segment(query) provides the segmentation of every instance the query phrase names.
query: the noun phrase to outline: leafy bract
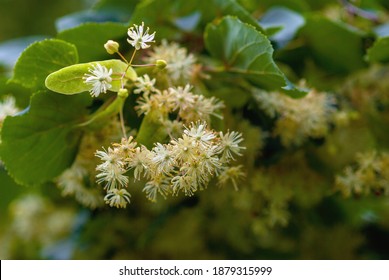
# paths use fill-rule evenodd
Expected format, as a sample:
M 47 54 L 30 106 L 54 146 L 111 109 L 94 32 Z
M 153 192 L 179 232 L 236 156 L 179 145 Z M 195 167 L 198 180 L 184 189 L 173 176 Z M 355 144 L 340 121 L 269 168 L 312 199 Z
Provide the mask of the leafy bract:
M 58 39 L 50 39 L 34 43 L 24 50 L 15 65 L 12 81 L 20 84 L 25 87 L 33 90 L 42 89 L 44 88 L 44 82 L 47 76 L 51 73 L 66 66 L 74 64 L 78 62 L 78 57 L 77 50 L 74 45 Z
M 113 77 L 112 86 L 110 89 L 110 91 L 118 92 L 121 87 L 121 82 L 120 78 L 127 68 L 126 74 L 123 80 L 124 84 L 128 79 L 135 80 L 137 76 L 135 71 L 130 67 L 127 69 L 128 65 L 120 60 L 112 59 L 113 60 L 98 61 L 87 63 L 77 64 L 66 67 L 59 70 L 50 74 L 47 78 L 45 82 L 46 87 L 51 90 L 59 93 L 66 94 L 75 94 L 83 92 L 90 90 L 91 86 L 85 83 L 84 77 L 92 67 L 98 63 L 99 64 L 113 70 L 112 79 Z
M 108 55 L 103 45 L 109 40 L 118 40 L 126 36 L 127 29 L 127 25 L 120 23 L 107 22 L 105 23 L 85 23 L 73 28 L 65 30 L 61 32 L 57 35 L 57 38 L 61 39 L 74 44 L 77 48 L 79 55 L 79 62 L 86 62 L 96 60 Z
M 389 37 L 380 37 L 382 38 L 378 38 L 375 42 L 372 47 L 367 50 L 367 60 L 370 62 L 381 62 L 385 63 L 389 62 Z
M 221 70 L 241 75 L 256 85 L 269 90 L 279 89 L 283 89 L 291 95 L 296 97 L 305 95 L 305 92 L 294 87 L 287 79 L 275 63 L 272 57 L 273 49 L 269 40 L 252 26 L 242 22 L 238 19 L 233 17 L 225 17 L 219 22 L 215 23 L 211 23 L 207 26 L 205 34 L 205 43 L 206 47 L 213 57 L 219 60 L 223 63 Z
M 123 108 L 124 104 L 125 101 L 128 96 L 128 91 L 126 90 L 121 91 L 123 92 L 119 92 L 115 99 L 108 103 L 106 103 L 102 106 L 95 112 L 91 115 L 88 118 L 83 124 L 80 124 L 80 126 L 87 126 L 92 129 L 99 129 L 104 126 L 105 126 L 108 121 L 114 116 L 120 113 L 120 112 Z
M 7 117 L 3 123 L 0 148 L 0 158 L 4 163 L 9 173 L 19 184 L 26 185 L 39 185 L 57 176 L 64 170 L 71 165 L 75 157 L 78 145 L 82 132 L 77 126 L 84 119 L 86 112 L 86 108 L 92 99 L 87 95 L 69 96 L 60 95 L 47 91 L 39 91 L 31 97 L 31 104 L 28 110 L 21 114 L 13 117 Z

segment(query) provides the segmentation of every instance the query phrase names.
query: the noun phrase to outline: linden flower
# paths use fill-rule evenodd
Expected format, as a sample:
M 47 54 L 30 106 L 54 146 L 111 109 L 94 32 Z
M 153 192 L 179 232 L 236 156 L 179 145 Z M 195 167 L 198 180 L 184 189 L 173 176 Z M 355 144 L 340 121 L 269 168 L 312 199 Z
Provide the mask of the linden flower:
M 159 173 L 159 174 L 152 179 L 152 180 L 148 181 L 143 189 L 143 192 L 145 192 L 147 197 L 150 201 L 155 202 L 157 201 L 157 194 L 159 193 L 162 197 L 166 198 L 167 195 L 170 191 L 170 183 L 168 178 L 163 175 L 163 174 Z
M 132 45 L 136 50 L 149 48 L 151 46 L 145 43 L 154 42 L 153 40 L 155 35 L 155 32 L 151 34 L 148 34 L 149 30 L 148 26 L 146 30 L 144 33 L 144 22 L 141 22 L 143 23 L 139 26 L 135 24 L 134 23 L 134 27 L 129 28 L 128 31 L 128 36 L 133 40 L 127 39 L 128 43 Z
M 92 74 L 85 74 L 83 79 L 86 80 L 83 82 L 92 86 L 90 90 L 90 92 L 92 97 L 98 97 L 100 93 L 106 93 L 108 89 L 109 89 L 113 86 L 111 85 L 112 79 L 111 77 L 112 73 L 112 69 L 108 69 L 104 66 L 100 65 L 102 64 L 97 63 L 97 64 L 88 69 L 88 71 Z
M 219 149 L 221 150 L 222 154 L 222 159 L 227 161 L 227 163 L 230 159 L 234 160 L 233 154 L 240 156 L 243 155 L 239 152 L 246 147 L 242 147 L 238 144 L 243 141 L 242 134 L 234 131 L 231 132 L 228 132 L 225 134 L 222 132 L 219 133 L 220 139 L 220 145 Z
M 242 170 L 243 166 L 241 165 L 237 166 L 229 167 L 224 168 L 218 178 L 218 185 L 223 186 L 221 185 L 225 185 L 228 181 L 231 181 L 233 185 L 235 190 L 238 191 L 237 181 L 242 178 L 245 177 L 245 173 Z
M 179 109 L 179 115 L 183 115 L 184 111 L 189 109 L 192 108 L 195 102 L 195 97 L 191 91 L 192 87 L 192 86 L 188 84 L 184 87 L 180 87 L 174 88 L 172 87 L 168 89 L 170 94 L 174 96 L 176 101 L 176 107 L 173 109 L 175 110 Z
M 128 177 L 124 175 L 125 171 L 124 164 L 118 155 L 114 151 L 114 150 L 108 147 L 108 152 L 104 151 L 96 151 L 95 155 L 101 159 L 104 162 L 96 167 L 96 169 L 99 172 L 96 177 L 98 179 L 97 182 L 100 183 L 106 182 L 105 188 L 110 191 L 114 189 L 118 186 L 123 187 L 127 186 L 128 182 Z
M 152 154 L 146 147 L 142 146 L 143 147 L 137 147 L 131 157 L 127 159 L 128 161 L 128 166 L 130 169 L 134 169 L 134 181 L 136 180 L 140 180 L 143 173 L 143 176 L 147 176 L 149 174 L 150 170 L 150 169 Z
M 193 196 L 194 194 L 197 190 L 197 186 L 194 184 L 193 183 L 193 179 L 187 176 L 184 176 L 178 175 L 173 178 L 172 178 L 171 182 L 174 195 L 178 195 L 179 191 L 183 191 L 186 196 Z
M 110 191 L 109 191 L 105 197 L 104 198 L 105 202 L 111 206 L 111 207 L 122 208 L 126 208 L 127 204 L 130 203 L 130 198 L 131 196 L 129 192 L 124 189 L 114 189 Z
M 213 132 L 206 129 L 207 125 L 206 122 L 200 122 L 196 123 L 196 124 L 192 122 L 189 128 L 185 127 L 184 134 L 188 135 L 188 136 L 193 138 L 205 147 L 208 147 L 211 143 L 211 142 L 216 136 Z
M 175 163 L 174 158 L 171 151 L 171 147 L 168 145 L 163 145 L 160 143 L 156 143 L 156 146 L 152 149 L 153 155 L 152 161 L 155 165 L 156 164 L 158 172 L 169 173 L 173 167 Z
M 141 77 L 138 77 L 135 82 L 135 86 L 138 88 L 134 90 L 135 95 L 136 94 L 139 94 L 143 92 L 144 94 L 148 94 L 152 92 L 156 92 L 158 90 L 154 87 L 156 80 L 157 79 L 150 79 L 150 77 L 146 74 Z

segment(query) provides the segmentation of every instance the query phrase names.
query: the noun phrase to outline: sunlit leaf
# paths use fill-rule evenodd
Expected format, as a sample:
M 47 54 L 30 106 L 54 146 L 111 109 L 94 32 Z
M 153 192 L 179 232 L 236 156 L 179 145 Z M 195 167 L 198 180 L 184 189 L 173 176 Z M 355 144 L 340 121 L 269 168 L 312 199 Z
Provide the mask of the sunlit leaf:
M 27 88 L 35 90 L 44 88 L 44 82 L 47 76 L 51 73 L 66 66 L 74 64 L 78 62 L 78 55 L 75 46 L 62 40 L 54 39 L 50 39 L 34 43 L 24 50 L 17 62 L 15 66 L 12 81 L 20 84 Z
M 105 23 L 85 23 L 78 26 L 74 28 L 68 29 L 61 32 L 57 35 L 57 38 L 64 40 L 73 44 L 76 46 L 79 54 L 79 62 L 86 62 L 91 61 L 105 57 L 109 57 L 103 45 L 109 40 L 118 40 L 127 36 L 127 25 L 120 23 L 107 22 Z

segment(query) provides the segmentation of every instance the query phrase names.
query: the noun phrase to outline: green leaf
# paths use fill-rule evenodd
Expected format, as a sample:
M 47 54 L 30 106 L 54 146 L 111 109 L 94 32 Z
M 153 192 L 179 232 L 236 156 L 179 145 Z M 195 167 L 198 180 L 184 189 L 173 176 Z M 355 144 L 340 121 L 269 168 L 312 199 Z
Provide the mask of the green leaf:
M 367 55 L 366 57 L 368 61 L 373 63 L 378 62 L 386 63 L 389 62 L 389 37 L 381 37 L 376 40 L 372 47 L 367 50 Z
M 128 22 L 129 18 L 129 14 L 123 10 L 117 9 L 106 9 L 108 10 L 103 9 L 98 11 L 90 10 L 86 10 L 66 15 L 62 17 L 57 19 L 55 23 L 57 32 L 61 32 L 81 25 L 81 24 L 93 22 L 99 23 L 104 22 L 120 22 L 124 23 Z
M 0 101 L 6 96 L 10 95 L 14 97 L 16 101 L 16 104 L 18 108 L 24 108 L 28 106 L 30 99 L 31 92 L 30 91 L 19 84 L 8 80 L 8 79 L 4 77 L 0 77 Z
M 217 17 L 221 17 L 227 15 L 232 15 L 237 17 L 243 21 L 254 26 L 259 30 L 263 30 L 256 20 L 240 5 L 234 0 L 209 0 L 187 1 L 155 0 L 147 0 L 138 4 L 130 21 L 130 24 L 140 24 L 143 20 L 146 26 L 149 26 L 153 32 L 153 30 L 158 30 L 157 34 L 158 38 L 156 39 L 164 38 L 176 40 L 179 35 L 176 30 L 177 29 L 192 30 L 199 27 L 202 28 L 209 22 L 213 20 Z M 182 28 L 186 24 L 182 24 L 187 20 L 192 21 L 189 28 Z
M 264 32 L 264 30 L 259 24 L 250 14 L 250 13 L 241 6 L 234 0 L 213 0 L 213 3 L 217 10 L 221 10 L 221 13 L 216 13 L 218 14 L 235 16 L 240 19 L 240 20 L 253 26 L 258 30 L 262 32 Z M 204 1 L 204 6 L 203 4 L 204 11 L 209 11 L 209 1 Z
M 180 27 L 175 24 L 176 20 L 186 16 L 190 15 L 199 10 L 199 1 L 182 1 L 160 0 L 147 0 L 145 1 L 141 1 L 136 7 L 129 23 L 138 25 L 144 22 L 146 26 L 150 27 L 150 32 L 158 31 L 156 35 L 156 40 L 166 39 L 171 40 L 177 40 L 179 35 L 177 31 Z
M 97 61 L 86 63 L 72 65 L 61 69 L 55 72 L 50 74 L 46 79 L 45 84 L 47 88 L 53 91 L 64 94 L 75 94 L 91 90 L 91 86 L 85 83 L 83 78 L 84 76 L 92 66 L 98 63 L 108 68 L 113 70 L 112 78 L 114 78 L 112 82 L 112 86 L 110 89 L 110 91 L 118 92 L 121 87 L 121 83 L 120 79 L 125 70 L 127 70 L 126 75 L 124 81 L 125 82 L 129 79 L 134 81 L 137 76 L 135 72 L 132 67 L 127 68 L 127 64 L 120 60 L 112 59 L 113 60 Z
M 75 157 L 82 132 L 76 125 L 83 121 L 84 116 L 86 113 L 86 108 L 90 103 L 91 99 L 88 95 L 68 96 L 60 95 L 47 91 L 40 91 L 32 96 L 30 108 L 22 114 L 12 117 L 7 117 L 4 122 L 1 132 L 0 157 L 4 163 L 10 175 L 14 178 L 17 183 L 24 185 L 39 185 L 61 174 L 61 172 L 71 165 Z
M 131 15 L 133 12 L 136 6 L 141 0 L 99 0 L 93 7 L 94 10 L 103 11 L 110 11 L 115 10 L 113 11 L 119 10 L 122 12 L 128 14 L 126 15 Z
M 75 46 L 61 40 L 53 39 L 33 43 L 25 50 L 23 52 L 16 63 L 13 76 L 12 81 L 16 82 L 27 88 L 35 90 L 44 88 L 44 82 L 48 74 L 53 72 L 66 66 L 74 64 L 78 62 L 78 55 Z
M 325 69 L 335 74 L 346 74 L 362 68 L 366 66 L 363 56 L 363 35 L 360 31 L 340 22 L 335 22 L 320 16 L 311 16 L 307 18 L 307 22 L 301 31 L 307 42 L 307 46 L 311 51 L 313 57 L 318 64 Z
M 109 57 L 103 45 L 109 40 L 119 40 L 122 38 L 126 37 L 127 28 L 126 24 L 109 22 L 104 23 L 88 23 L 82 24 L 74 28 L 63 31 L 58 34 L 57 38 L 73 43 L 77 48 L 79 55 L 79 62 L 86 62 L 107 57 Z
M 41 36 L 27 36 L 29 37 L 24 37 L 10 40 L 3 42 L 0 45 L 0 65 L 3 65 L 10 69 L 12 69 L 14 66 L 17 60 L 23 51 L 30 45 L 35 42 L 40 41 L 46 39 L 45 37 Z
M 205 43 L 206 47 L 213 57 L 219 60 L 224 64 L 220 67 L 225 71 L 241 75 L 256 85 L 269 90 L 282 89 L 292 96 L 297 97 L 305 95 L 305 91 L 295 88 L 287 79 L 275 63 L 272 57 L 273 49 L 269 41 L 266 36 L 259 32 L 253 27 L 240 21 L 239 19 L 231 17 L 226 17 L 217 23 L 212 23 L 207 26 L 205 34 Z

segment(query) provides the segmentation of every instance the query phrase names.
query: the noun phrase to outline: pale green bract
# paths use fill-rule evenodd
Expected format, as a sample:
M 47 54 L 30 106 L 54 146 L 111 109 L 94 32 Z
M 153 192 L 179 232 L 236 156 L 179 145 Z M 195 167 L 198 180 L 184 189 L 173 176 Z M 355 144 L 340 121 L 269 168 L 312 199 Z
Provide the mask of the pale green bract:
M 47 88 L 58 93 L 69 95 L 90 91 L 92 86 L 86 83 L 85 82 L 85 76 L 94 65 L 98 64 L 112 70 L 112 86 L 109 90 L 117 93 L 122 87 L 122 83 L 126 84 L 127 80 L 136 81 L 137 75 L 135 71 L 125 63 L 120 60 L 112 59 L 113 60 L 98 61 L 73 65 L 66 67 L 52 73 L 46 78 L 45 83 Z M 127 68 L 127 72 L 121 80 L 121 77 Z

